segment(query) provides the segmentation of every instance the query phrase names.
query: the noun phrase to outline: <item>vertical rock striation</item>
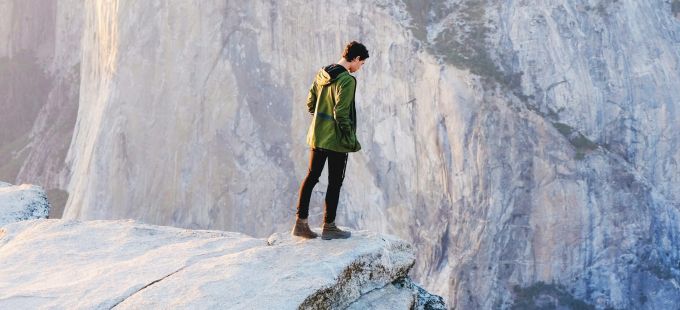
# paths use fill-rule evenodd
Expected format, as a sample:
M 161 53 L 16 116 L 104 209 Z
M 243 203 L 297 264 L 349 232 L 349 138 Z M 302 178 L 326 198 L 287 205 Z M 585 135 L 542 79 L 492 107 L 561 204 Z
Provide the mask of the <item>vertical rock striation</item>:
M 466 69 L 479 77 L 482 84 L 478 93 L 485 99 L 475 116 L 484 124 L 469 123 L 480 135 L 480 148 L 473 152 L 476 165 L 464 169 L 464 178 L 479 184 L 470 195 L 464 195 L 451 206 L 456 214 L 453 234 L 442 239 L 441 249 L 473 249 L 468 256 L 457 250 L 449 252 L 454 262 L 437 283 L 450 279 L 449 303 L 465 308 L 488 308 L 530 304 L 550 294 L 558 304 L 566 300 L 599 308 L 670 308 L 680 299 L 676 285 L 680 271 L 676 263 L 680 256 L 678 234 L 677 137 L 671 134 L 678 124 L 668 120 L 676 118 L 680 96 L 667 90 L 678 88 L 678 73 L 680 24 L 673 18 L 671 5 L 650 1 L 555 1 L 538 4 L 521 1 L 453 1 L 426 6 L 406 0 L 403 7 L 412 16 L 409 25 L 431 53 L 447 64 Z
M 79 99 L 82 23 L 83 8 L 80 1 L 25 1 L 11 0 L 0 3 L 0 94 L 0 104 L 0 179 L 12 182 L 38 184 L 46 189 L 55 207 L 53 216 L 60 216 L 66 201 L 68 177 L 68 168 L 64 162 L 73 133 Z

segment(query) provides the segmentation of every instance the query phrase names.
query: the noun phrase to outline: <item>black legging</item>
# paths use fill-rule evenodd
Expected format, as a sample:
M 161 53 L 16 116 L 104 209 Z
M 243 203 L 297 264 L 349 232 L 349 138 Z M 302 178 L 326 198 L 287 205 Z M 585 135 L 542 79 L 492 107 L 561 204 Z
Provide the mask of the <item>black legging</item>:
M 298 206 L 297 211 L 297 218 L 304 219 L 308 218 L 309 203 L 313 188 L 317 184 L 327 158 L 329 163 L 328 185 L 325 200 L 324 223 L 330 223 L 334 222 L 338 203 L 340 190 L 344 177 L 348 154 L 344 153 L 336 152 L 324 149 L 317 148 L 310 151 L 310 162 L 307 176 L 303 181 L 300 189 Z

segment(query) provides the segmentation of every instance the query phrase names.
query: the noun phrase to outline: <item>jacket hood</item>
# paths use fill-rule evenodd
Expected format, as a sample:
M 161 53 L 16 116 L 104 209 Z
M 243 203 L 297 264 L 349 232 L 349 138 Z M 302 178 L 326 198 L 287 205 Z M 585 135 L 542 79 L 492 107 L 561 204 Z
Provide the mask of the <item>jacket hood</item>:
M 336 80 L 342 73 L 348 71 L 344 67 L 338 64 L 332 64 L 327 66 L 320 69 L 316 77 L 316 81 L 317 85 L 322 86 L 330 84 Z

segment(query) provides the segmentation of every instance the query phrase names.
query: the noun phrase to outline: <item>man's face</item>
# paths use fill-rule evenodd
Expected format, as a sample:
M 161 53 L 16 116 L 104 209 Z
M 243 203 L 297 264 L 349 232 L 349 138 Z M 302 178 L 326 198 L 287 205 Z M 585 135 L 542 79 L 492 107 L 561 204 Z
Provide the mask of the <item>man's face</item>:
M 353 73 L 359 71 L 363 65 L 365 61 L 366 60 L 360 60 L 360 58 L 361 57 L 357 56 L 350 62 L 350 64 L 349 68 L 351 73 Z

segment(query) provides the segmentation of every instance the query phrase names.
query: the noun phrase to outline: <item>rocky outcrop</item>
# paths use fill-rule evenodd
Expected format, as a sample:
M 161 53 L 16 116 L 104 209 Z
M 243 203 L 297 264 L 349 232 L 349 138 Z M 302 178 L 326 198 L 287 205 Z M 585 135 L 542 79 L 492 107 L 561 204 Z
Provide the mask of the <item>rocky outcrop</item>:
M 414 263 L 413 249 L 408 243 L 390 236 L 357 230 L 350 239 L 324 241 L 320 239 L 309 240 L 293 238 L 287 233 L 277 233 L 266 239 L 258 239 L 239 233 L 203 230 L 192 230 L 144 224 L 133 221 L 34 220 L 10 224 L 0 229 L 0 308 L 118 308 L 156 308 L 301 309 L 342 309 L 352 305 L 357 306 L 369 300 L 371 305 L 400 309 L 444 307 L 443 303 L 419 289 L 407 276 Z
M 35 219 L 47 218 L 50 207 L 45 191 L 41 187 L 28 184 L 24 184 L 16 186 L 4 182 L 0 182 L 0 226 L 14 222 Z

